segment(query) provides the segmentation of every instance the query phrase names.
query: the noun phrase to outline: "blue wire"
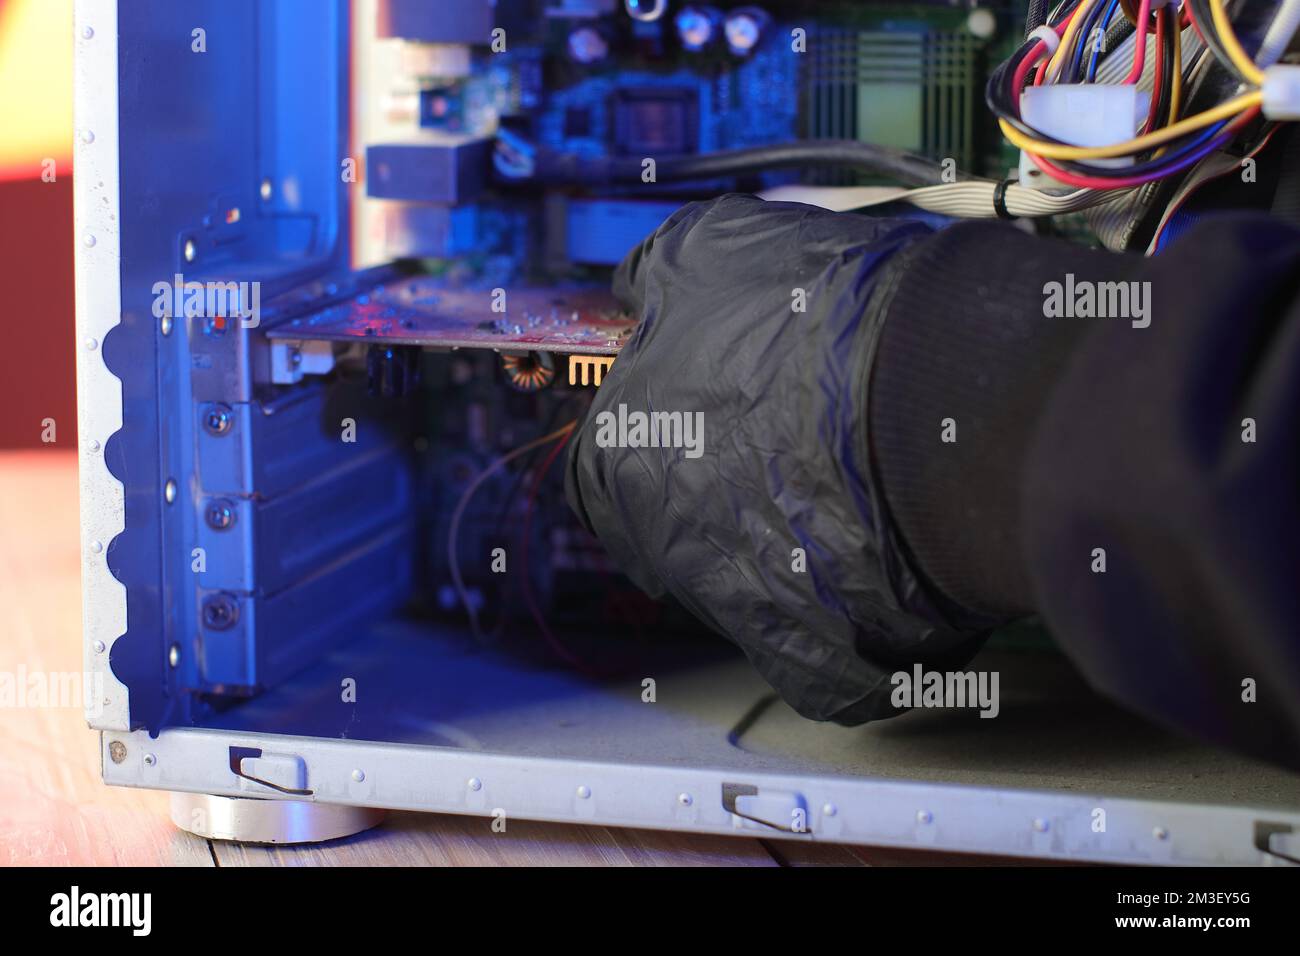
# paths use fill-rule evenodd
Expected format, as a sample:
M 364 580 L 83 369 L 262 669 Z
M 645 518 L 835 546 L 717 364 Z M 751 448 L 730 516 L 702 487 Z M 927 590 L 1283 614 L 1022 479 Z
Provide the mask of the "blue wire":
M 1101 14 L 1104 5 L 1097 3 L 1090 9 L 1080 31 L 1079 38 L 1075 43 L 1072 51 L 1068 68 L 1062 70 L 1059 82 L 1073 83 L 1079 74 L 1084 48 L 1088 45 L 1093 29 L 1093 25 Z
M 1093 82 L 1095 78 L 1100 50 L 1098 45 L 1094 43 L 1094 48 L 1092 52 L 1087 75 L 1087 82 Z M 1101 25 L 1102 34 L 1104 36 L 1117 9 L 1119 0 L 1111 0 Z

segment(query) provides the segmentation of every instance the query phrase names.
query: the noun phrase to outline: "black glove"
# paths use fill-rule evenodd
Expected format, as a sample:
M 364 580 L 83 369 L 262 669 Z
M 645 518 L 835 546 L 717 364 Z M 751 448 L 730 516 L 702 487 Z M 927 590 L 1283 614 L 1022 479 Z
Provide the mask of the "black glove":
M 614 292 L 642 320 L 602 384 L 569 449 L 566 491 L 570 504 L 631 580 L 656 599 L 669 595 L 737 644 L 786 701 L 804 716 L 853 724 L 899 713 L 890 702 L 890 674 L 919 662 L 928 669 L 951 670 L 966 664 L 995 620 L 962 610 L 922 585 L 884 506 L 868 453 L 868 379 L 896 261 L 932 230 L 918 223 L 833 213 L 802 205 L 731 195 L 681 208 L 619 266 Z M 680 447 L 647 447 L 650 431 L 636 432 L 639 415 L 681 413 L 662 442 Z M 702 440 L 689 426 L 702 421 Z

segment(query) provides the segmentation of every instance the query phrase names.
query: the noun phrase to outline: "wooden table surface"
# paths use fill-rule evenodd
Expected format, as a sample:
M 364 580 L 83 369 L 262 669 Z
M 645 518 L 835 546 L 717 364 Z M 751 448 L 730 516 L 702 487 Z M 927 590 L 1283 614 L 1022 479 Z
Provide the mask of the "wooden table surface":
M 168 818 L 168 796 L 161 792 L 104 786 L 100 778 L 97 734 L 86 727 L 80 708 L 0 706 L 0 865 L 87 865 L 300 866 L 323 865 L 730 865 L 763 866 L 987 863 L 980 858 L 733 837 L 514 821 L 506 833 L 492 833 L 489 818 L 395 812 L 375 830 L 328 844 L 300 847 L 240 845 L 206 840 L 177 829 Z M 54 447 L 38 451 L 0 451 L 0 673 L 16 679 L 34 672 L 74 673 L 81 669 L 76 453 Z

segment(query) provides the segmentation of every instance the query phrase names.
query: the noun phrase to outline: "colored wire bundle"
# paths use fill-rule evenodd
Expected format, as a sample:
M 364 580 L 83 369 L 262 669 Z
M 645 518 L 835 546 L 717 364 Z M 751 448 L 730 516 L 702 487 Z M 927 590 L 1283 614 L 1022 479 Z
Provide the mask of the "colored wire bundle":
M 1225 7 L 1226 0 L 1186 0 L 1184 15 L 1177 14 L 1169 4 L 1152 11 L 1152 0 L 1140 0 L 1135 6 L 1127 0 L 1072 0 L 1059 6 L 1040 29 L 991 76 L 985 97 L 1007 140 L 1024 151 L 1037 167 L 1058 182 L 1080 188 L 1106 190 L 1132 188 L 1185 171 L 1228 144 L 1260 113 L 1262 73 L 1237 38 Z M 1025 123 L 1020 111 L 1021 94 L 1028 85 L 1096 83 L 1103 59 L 1131 34 L 1132 61 L 1120 84 L 1136 86 L 1150 76 L 1151 98 L 1148 113 L 1129 139 L 1105 146 L 1081 146 L 1063 142 Z M 1184 60 L 1182 31 L 1193 26 L 1210 52 L 1241 81 L 1243 88 L 1228 99 L 1200 112 L 1185 116 L 1187 79 L 1197 64 Z

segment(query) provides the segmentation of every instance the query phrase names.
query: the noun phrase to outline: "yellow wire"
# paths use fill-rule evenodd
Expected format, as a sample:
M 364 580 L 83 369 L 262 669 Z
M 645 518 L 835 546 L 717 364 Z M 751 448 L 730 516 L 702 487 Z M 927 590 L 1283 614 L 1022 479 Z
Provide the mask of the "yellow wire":
M 1053 81 L 1059 74 L 1060 65 L 1064 60 L 1065 52 L 1073 50 L 1073 41 L 1082 24 L 1087 18 L 1088 12 L 1099 0 L 1085 0 L 1074 15 L 1058 47 L 1045 68 L 1048 72 L 1045 77 L 1045 82 Z
M 1226 13 L 1225 0 L 1209 0 L 1215 28 L 1224 49 L 1242 76 L 1250 83 L 1257 86 L 1262 85 L 1264 74 L 1245 52 L 1237 38 Z
M 1153 132 L 1111 146 L 1083 147 L 1043 142 L 1024 135 L 1004 119 L 998 120 L 1003 134 L 1015 146 L 1050 159 L 1077 160 L 1115 158 L 1147 150 L 1163 144 L 1227 118 L 1233 117 L 1259 104 L 1263 94 L 1258 89 L 1244 94 L 1210 109 Z

